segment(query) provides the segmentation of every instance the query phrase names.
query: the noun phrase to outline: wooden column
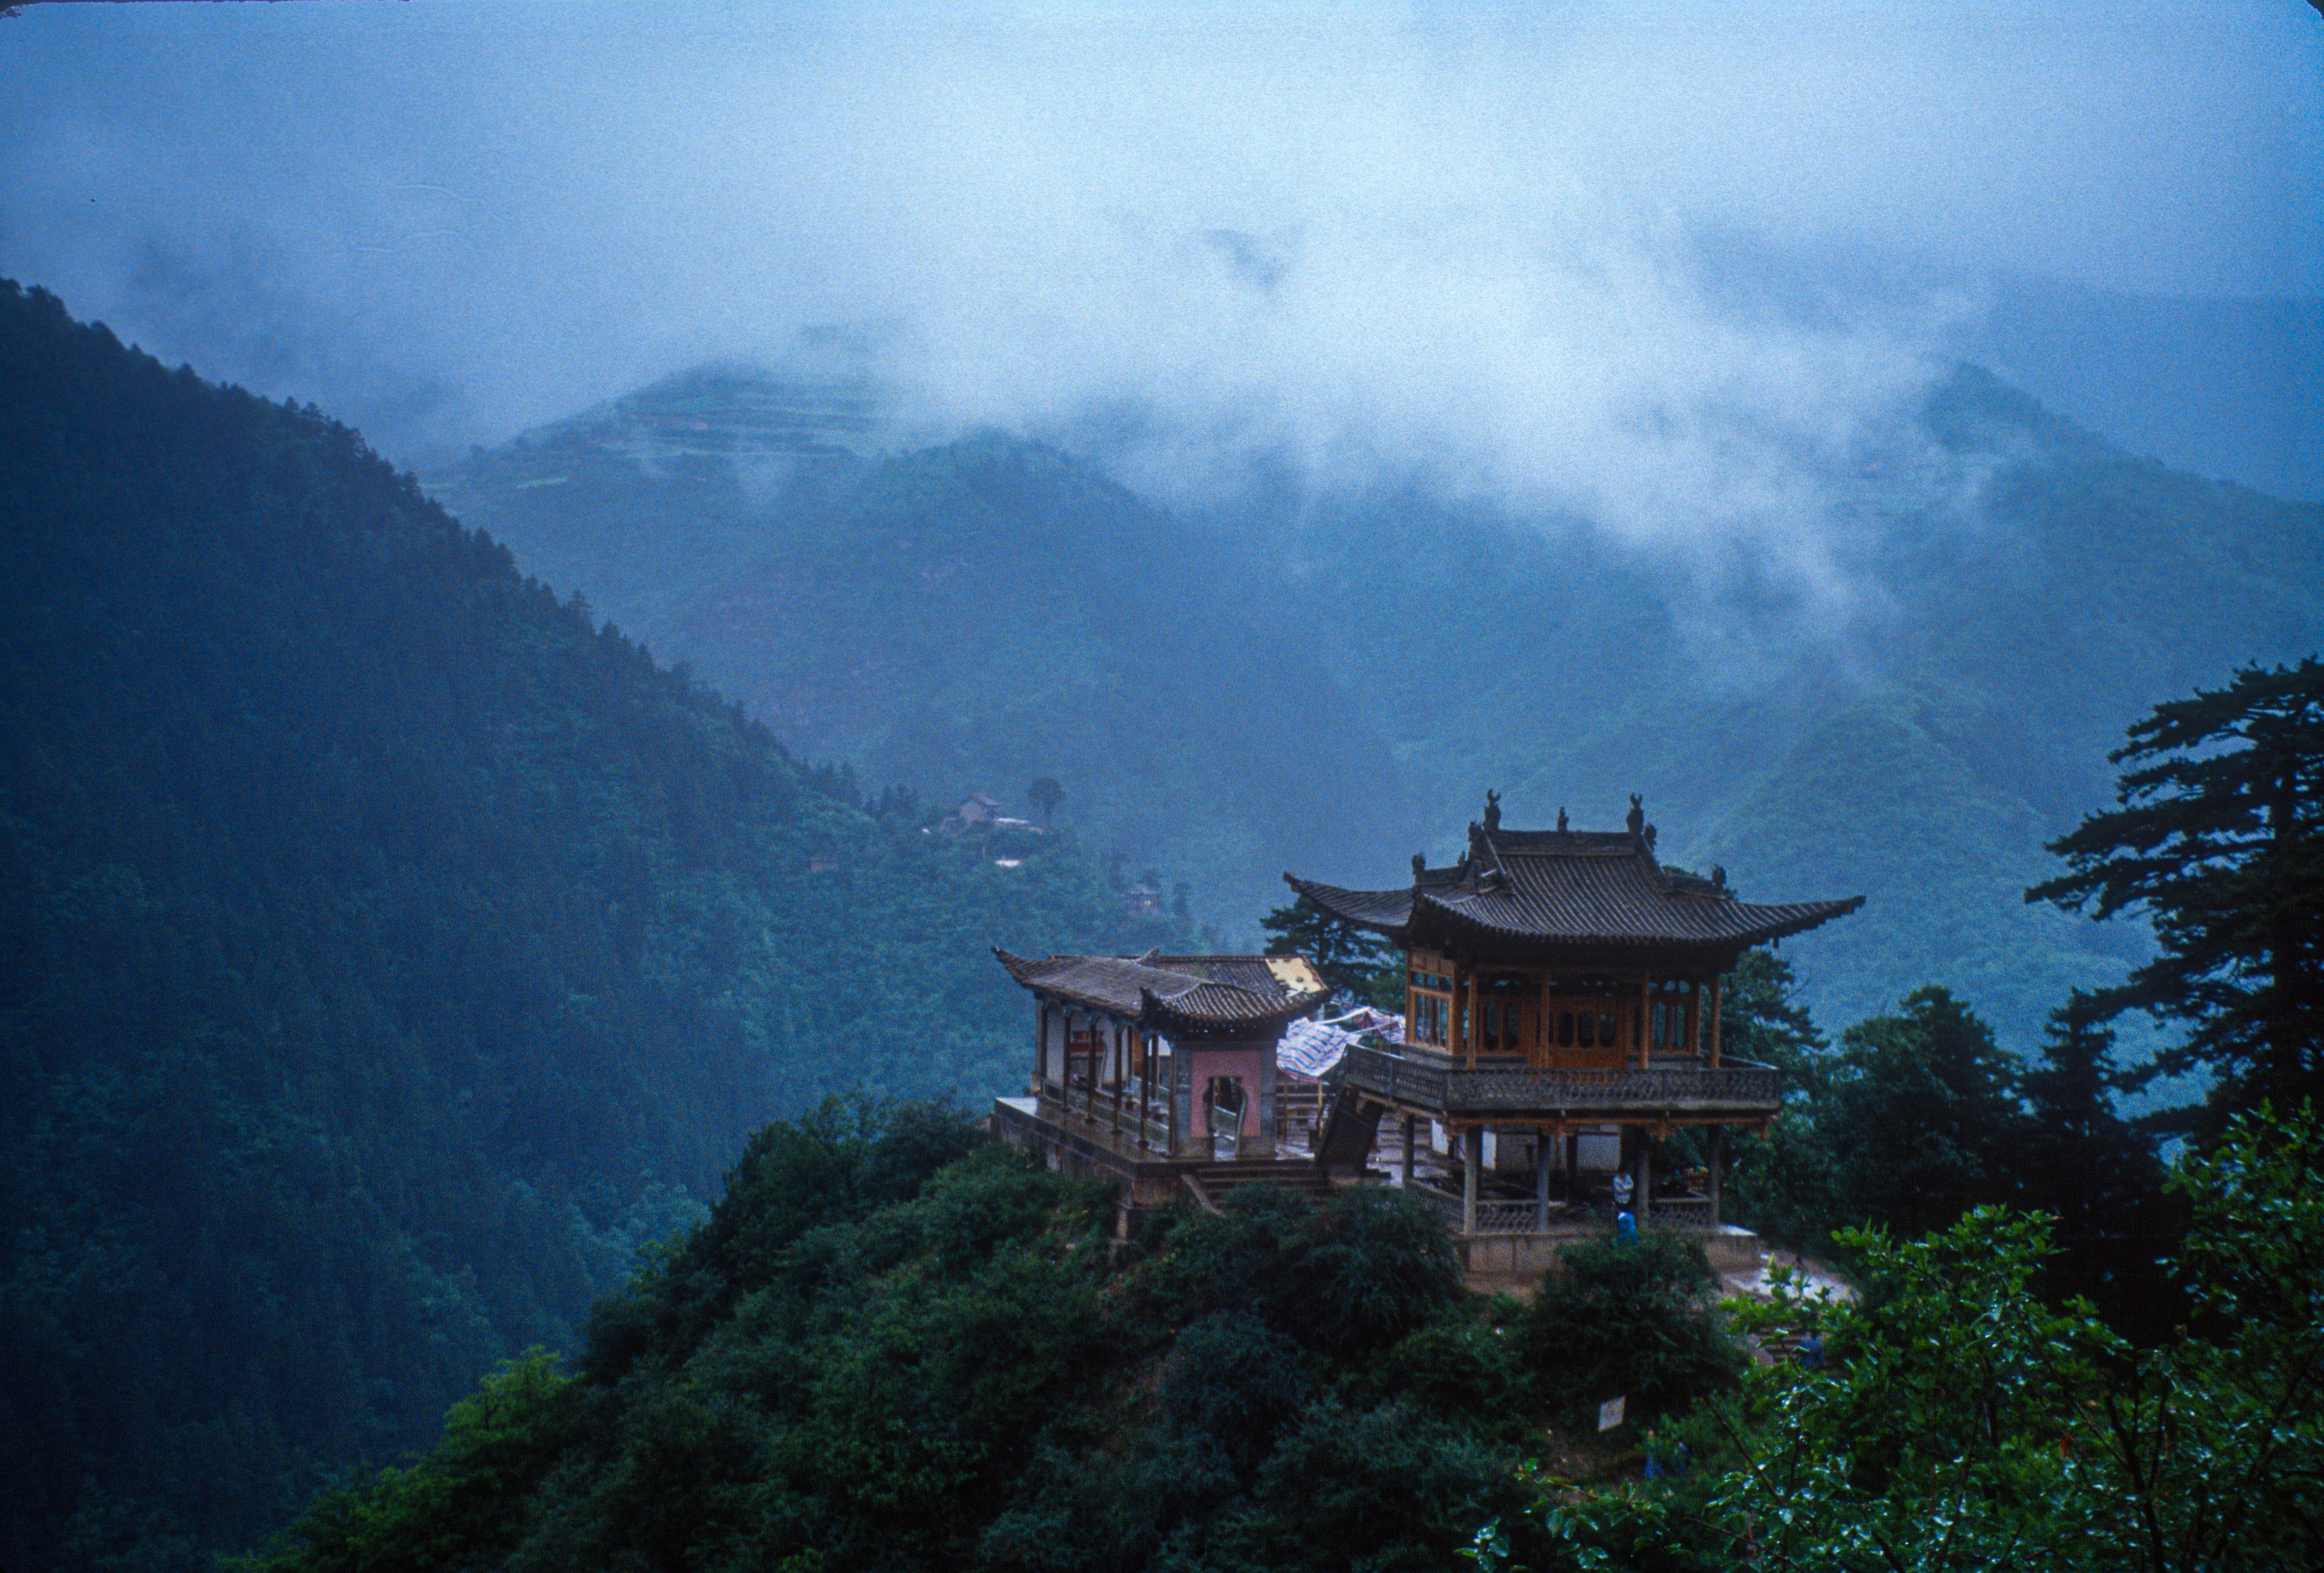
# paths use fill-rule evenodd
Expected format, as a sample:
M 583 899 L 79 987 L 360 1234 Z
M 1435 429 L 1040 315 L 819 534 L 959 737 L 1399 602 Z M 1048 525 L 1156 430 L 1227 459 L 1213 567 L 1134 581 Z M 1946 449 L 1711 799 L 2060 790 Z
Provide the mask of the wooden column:
M 1638 1134 L 1634 1180 L 1633 1210 L 1641 1228 L 1645 1227 L 1651 1215 L 1653 1174 L 1651 1155 L 1652 1134 L 1650 1127 L 1640 1127 Z
M 1470 1127 L 1462 1132 L 1463 1179 L 1462 1231 L 1465 1237 L 1475 1235 L 1480 1173 L 1482 1163 L 1482 1127 Z
M 1462 1054 L 1468 1068 L 1474 1069 L 1476 1061 L 1476 1040 L 1479 1026 L 1476 1008 L 1476 976 L 1473 972 L 1456 971 L 1453 977 L 1452 1005 L 1453 1019 L 1452 1025 L 1455 1052 Z
M 1402 1136 L 1403 1142 L 1401 1173 L 1402 1183 L 1408 1187 L 1415 1180 L 1416 1123 L 1416 1117 L 1406 1115 L 1402 1121 Z
M 1558 1141 L 1557 1127 L 1544 1127 L 1536 1132 L 1534 1164 L 1535 1188 L 1533 1228 L 1536 1233 L 1546 1232 L 1553 1145 Z
M 1708 1127 L 1708 1173 L 1707 1183 L 1709 1224 L 1715 1231 L 1721 1224 L 1721 1184 L 1725 1140 L 1723 1125 L 1713 1125 Z
M 1635 1040 L 1637 1050 L 1637 1068 L 1643 1071 L 1648 1067 L 1653 1028 L 1652 998 L 1652 978 L 1650 972 L 1642 975 L 1636 1004 L 1637 1030 Z
M 1118 1023 L 1113 1029 L 1111 1049 L 1113 1089 L 1112 1106 L 1112 1127 L 1117 1136 L 1120 1132 L 1125 1086 L 1130 1078 L 1128 1065 L 1129 1055 L 1125 1027 Z
M 1700 1010 L 1702 990 L 1700 980 L 1692 981 L 1688 998 L 1685 1038 L 1688 1053 L 1699 1058 L 1703 1051 L 1700 1037 Z
M 1710 1008 L 1710 1027 L 1707 1062 L 1711 1069 L 1719 1069 L 1720 1062 L 1720 1023 L 1722 1012 L 1722 989 L 1723 979 L 1714 976 L 1711 988 Z
M 1170 1156 L 1176 1157 L 1186 1136 L 1185 1126 L 1191 1118 L 1182 1120 L 1180 1111 L 1182 1099 L 1179 1081 L 1187 1057 L 1177 1053 L 1174 1044 L 1169 1080 L 1164 1090 L 1166 1103 L 1167 1150 Z

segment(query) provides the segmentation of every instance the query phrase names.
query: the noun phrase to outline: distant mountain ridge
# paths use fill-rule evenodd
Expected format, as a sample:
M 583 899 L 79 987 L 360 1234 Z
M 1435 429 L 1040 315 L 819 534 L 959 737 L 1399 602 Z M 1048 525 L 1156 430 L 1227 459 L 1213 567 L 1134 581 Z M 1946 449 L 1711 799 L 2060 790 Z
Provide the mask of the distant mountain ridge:
M 2067 989 L 2116 975 L 2142 943 L 2134 931 L 2082 924 L 2018 900 L 2052 866 L 2041 846 L 2110 793 L 2105 754 L 2144 708 L 2255 660 L 2294 659 L 2324 638 L 2324 511 L 2140 461 L 1981 370 L 1963 365 L 1932 389 L 1908 444 L 1822 481 L 1881 595 L 1849 627 L 1808 627 L 1782 598 L 1737 612 L 1740 660 L 1702 639 L 1704 602 L 1677 564 L 1614 548 L 1587 529 L 1443 503 L 1413 489 L 1350 498 L 1281 489 L 1205 515 L 1176 515 L 1136 501 L 1088 462 L 997 433 L 874 462 L 848 458 L 756 497 L 720 465 L 663 479 L 613 464 L 595 486 L 455 493 L 530 565 L 562 565 L 593 601 L 739 696 L 796 748 L 929 790 L 1018 792 L 1038 775 L 1065 784 L 1065 822 L 1194 888 L 1198 912 L 1240 934 L 1283 895 L 1280 869 L 1362 885 L 1391 877 L 1412 850 L 1452 852 L 1488 785 L 1504 789 L 1513 823 L 1616 823 L 1630 790 L 1644 790 L 1674 859 L 1725 864 L 1749 892 L 1775 900 L 1868 893 L 1865 913 L 1796 945 L 1812 1000 L 1829 1020 L 1870 1013 L 1922 980 L 1954 983 L 2022 1044 Z M 505 474 L 550 462 L 539 444 L 494 451 Z

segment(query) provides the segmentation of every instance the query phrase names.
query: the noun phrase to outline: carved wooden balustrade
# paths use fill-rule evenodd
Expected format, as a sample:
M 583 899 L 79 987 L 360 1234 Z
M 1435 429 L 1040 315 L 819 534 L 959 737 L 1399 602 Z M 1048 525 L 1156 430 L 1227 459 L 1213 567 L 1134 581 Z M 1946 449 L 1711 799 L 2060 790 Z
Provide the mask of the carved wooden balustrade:
M 1779 1074 L 1773 1067 L 1732 1060 L 1716 1069 L 1696 1064 L 1601 1070 L 1537 1070 L 1519 1066 L 1468 1068 L 1457 1056 L 1414 1045 L 1396 1050 L 1358 1044 L 1347 1051 L 1343 1083 L 1398 1105 L 1443 1114 L 1576 1114 L 1659 1113 L 1732 1114 L 1738 1118 L 1766 1118 L 1780 1104 Z
M 1110 1088 L 1093 1094 L 1086 1086 L 1043 1081 L 1036 1094 L 1049 1108 L 1053 1118 L 1060 1114 L 1076 1118 L 1148 1151 L 1166 1154 L 1171 1150 L 1167 1104 L 1147 1098 L 1142 1082 L 1134 1077 L 1124 1084 L 1118 1099 Z

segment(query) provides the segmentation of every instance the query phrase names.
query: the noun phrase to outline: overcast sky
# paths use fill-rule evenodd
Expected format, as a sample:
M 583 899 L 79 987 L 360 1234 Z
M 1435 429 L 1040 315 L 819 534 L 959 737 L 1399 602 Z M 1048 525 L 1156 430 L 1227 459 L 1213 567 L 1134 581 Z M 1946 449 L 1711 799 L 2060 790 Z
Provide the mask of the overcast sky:
M 1714 517 L 1770 522 L 1802 503 L 1784 455 L 1860 446 L 1930 373 L 1934 349 L 2010 275 L 2144 294 L 2324 296 L 2324 23 L 2307 3 L 1659 5 L 1625 3 L 1494 8 L 413 5 L 35 5 L 0 23 L 0 273 L 46 287 L 169 360 L 347 413 L 394 453 L 500 437 L 703 358 L 779 356 L 806 324 L 870 325 L 927 419 L 1040 425 L 1098 400 L 1139 400 L 1162 416 L 1140 479 L 1185 492 L 1256 444 L 1323 469 L 1431 465 L 1466 484 L 1582 506 L 1633 535 Z

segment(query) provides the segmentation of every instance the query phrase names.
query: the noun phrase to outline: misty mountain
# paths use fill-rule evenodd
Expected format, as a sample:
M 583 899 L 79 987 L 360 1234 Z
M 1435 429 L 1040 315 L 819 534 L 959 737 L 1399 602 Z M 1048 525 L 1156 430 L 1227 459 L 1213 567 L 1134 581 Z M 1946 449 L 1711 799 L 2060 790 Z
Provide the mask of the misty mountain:
M 2103 431 L 2127 450 L 2207 477 L 2234 480 L 2269 493 L 2311 501 L 2324 499 L 2324 299 L 2132 296 L 2058 282 L 2017 281 L 2003 286 L 1960 348 L 2084 427 Z
M 866 802 L 841 770 L 804 767 L 735 708 L 517 570 L 504 547 L 452 519 L 338 423 L 165 368 L 11 283 L 0 287 L 0 1559 L 12 1568 L 189 1565 L 259 1533 L 350 1465 L 424 1444 L 483 1369 L 533 1343 L 564 1344 L 592 1299 L 625 1280 L 639 1248 L 695 1216 L 751 1129 L 835 1092 L 983 1095 L 1019 1073 L 1022 999 L 985 949 L 1139 949 L 1192 938 L 1168 919 L 1129 918 L 1100 868 L 1068 839 L 1020 830 L 1009 848 L 926 832 L 934 814 L 898 794 Z
M 2139 934 L 2024 906 L 2022 889 L 2054 871 L 2042 846 L 2111 794 L 2106 754 L 2146 707 L 2255 661 L 2295 658 L 2324 638 L 2324 510 L 2184 474 L 2128 453 L 1967 365 L 1938 382 L 1897 439 L 1813 477 L 1829 510 L 1845 597 L 1829 603 L 1745 555 L 1714 564 L 1613 543 L 1582 519 L 1524 517 L 1410 484 L 1349 496 L 1261 474 L 1231 506 L 1175 512 L 1139 501 L 1104 474 L 1102 434 L 1079 457 L 995 433 L 881 458 L 853 451 L 753 488 L 747 465 L 705 454 L 683 474 L 570 424 L 477 456 L 429 483 L 458 510 L 733 693 L 794 748 L 930 792 L 1016 791 L 1043 774 L 1067 786 L 1059 820 L 1194 888 L 1196 911 L 1243 934 L 1282 897 L 1281 869 L 1356 885 L 1395 881 L 1412 850 L 1452 855 L 1487 786 L 1504 790 L 1514 823 L 1618 823 L 1629 791 L 1644 791 L 1667 857 L 1729 874 L 1767 899 L 1868 894 L 1858 916 L 1795 943 L 1812 1003 L 1831 1021 L 1870 1014 L 1923 980 L 1955 986 L 2022 1044 L 2069 988 L 2114 979 L 2141 952 Z M 635 396 L 648 405 L 696 396 L 685 378 Z M 731 373 L 724 397 L 740 409 L 754 380 Z

